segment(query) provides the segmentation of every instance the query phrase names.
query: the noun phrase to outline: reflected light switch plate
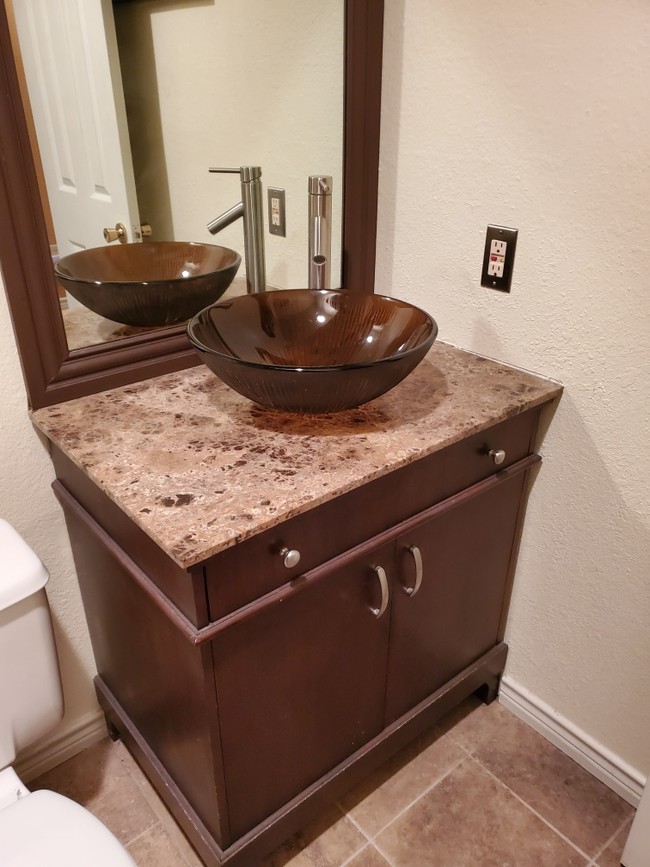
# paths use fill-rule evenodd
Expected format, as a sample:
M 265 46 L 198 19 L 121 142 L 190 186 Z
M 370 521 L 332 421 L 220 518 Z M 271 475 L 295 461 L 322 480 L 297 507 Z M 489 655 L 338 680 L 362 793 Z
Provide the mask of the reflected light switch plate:
M 268 227 L 269 233 L 280 236 L 286 237 L 285 190 L 269 187 L 267 190 L 267 201 Z

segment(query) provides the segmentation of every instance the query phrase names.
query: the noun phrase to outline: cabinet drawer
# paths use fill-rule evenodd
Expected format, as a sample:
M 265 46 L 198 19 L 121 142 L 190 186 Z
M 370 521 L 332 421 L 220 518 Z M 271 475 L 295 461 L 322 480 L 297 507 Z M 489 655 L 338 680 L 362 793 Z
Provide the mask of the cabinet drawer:
M 531 453 L 540 409 L 536 408 L 505 421 L 388 474 L 278 525 L 217 555 L 205 564 L 210 619 L 215 620 L 421 511 L 512 464 Z M 285 567 L 281 553 L 285 549 L 300 551 L 300 562 L 291 568 Z M 489 454 L 492 449 L 505 451 L 505 459 L 496 466 Z

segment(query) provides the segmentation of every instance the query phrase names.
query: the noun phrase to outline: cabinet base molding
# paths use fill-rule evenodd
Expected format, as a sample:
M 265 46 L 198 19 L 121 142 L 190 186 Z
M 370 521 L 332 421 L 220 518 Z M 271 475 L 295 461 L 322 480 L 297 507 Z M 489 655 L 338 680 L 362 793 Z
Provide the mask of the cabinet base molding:
M 513 679 L 504 676 L 501 682 L 499 701 L 512 712 L 634 807 L 638 805 L 645 782 L 644 776 L 636 769 L 627 764 L 621 757 L 613 753 L 576 725 Z
M 494 694 L 505 665 L 508 645 L 501 642 L 407 713 L 388 726 L 378 735 L 226 849 L 222 850 L 147 743 L 144 738 L 100 676 L 95 677 L 97 695 L 108 722 L 118 730 L 123 741 L 148 777 L 174 817 L 208 867 L 249 867 L 279 846 L 294 833 L 302 828 L 327 806 L 378 768 L 390 757 L 436 722 L 473 692 L 480 691 L 484 699 L 489 701 Z

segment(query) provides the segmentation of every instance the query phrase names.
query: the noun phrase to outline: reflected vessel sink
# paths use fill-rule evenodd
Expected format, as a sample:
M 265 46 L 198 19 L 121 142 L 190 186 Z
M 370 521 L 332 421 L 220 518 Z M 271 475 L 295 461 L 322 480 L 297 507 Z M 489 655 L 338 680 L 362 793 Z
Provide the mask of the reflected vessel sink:
M 353 294 L 344 290 L 300 290 L 283 290 L 240 296 L 217 303 L 198 313 L 188 324 L 188 336 L 208 367 L 233 389 L 261 406 L 291 412 L 316 413 L 333 412 L 357 407 L 390 390 L 414 369 L 434 342 L 438 329 L 434 320 L 424 311 L 406 302 L 386 296 Z
M 207 305 L 219 299 L 233 280 L 241 262 L 239 253 L 224 247 L 201 243 L 156 241 L 82 250 L 61 258 L 55 265 L 56 280 L 79 302 L 94 312 L 112 321 L 132 326 L 159 327 L 186 321 Z

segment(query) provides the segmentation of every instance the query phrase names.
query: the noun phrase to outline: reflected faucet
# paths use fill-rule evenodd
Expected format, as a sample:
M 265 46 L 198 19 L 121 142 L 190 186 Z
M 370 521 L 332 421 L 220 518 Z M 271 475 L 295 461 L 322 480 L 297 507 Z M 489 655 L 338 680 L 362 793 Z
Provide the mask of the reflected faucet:
M 239 218 L 243 217 L 244 246 L 247 286 L 248 293 L 258 293 L 266 290 L 264 231 L 261 174 L 261 166 L 243 166 L 239 168 L 209 168 L 210 173 L 236 173 L 240 175 L 242 200 L 207 224 L 207 229 L 212 235 L 216 234 Z
M 332 180 L 332 176 L 324 175 L 311 175 L 308 182 L 308 289 L 329 289 L 331 278 Z

